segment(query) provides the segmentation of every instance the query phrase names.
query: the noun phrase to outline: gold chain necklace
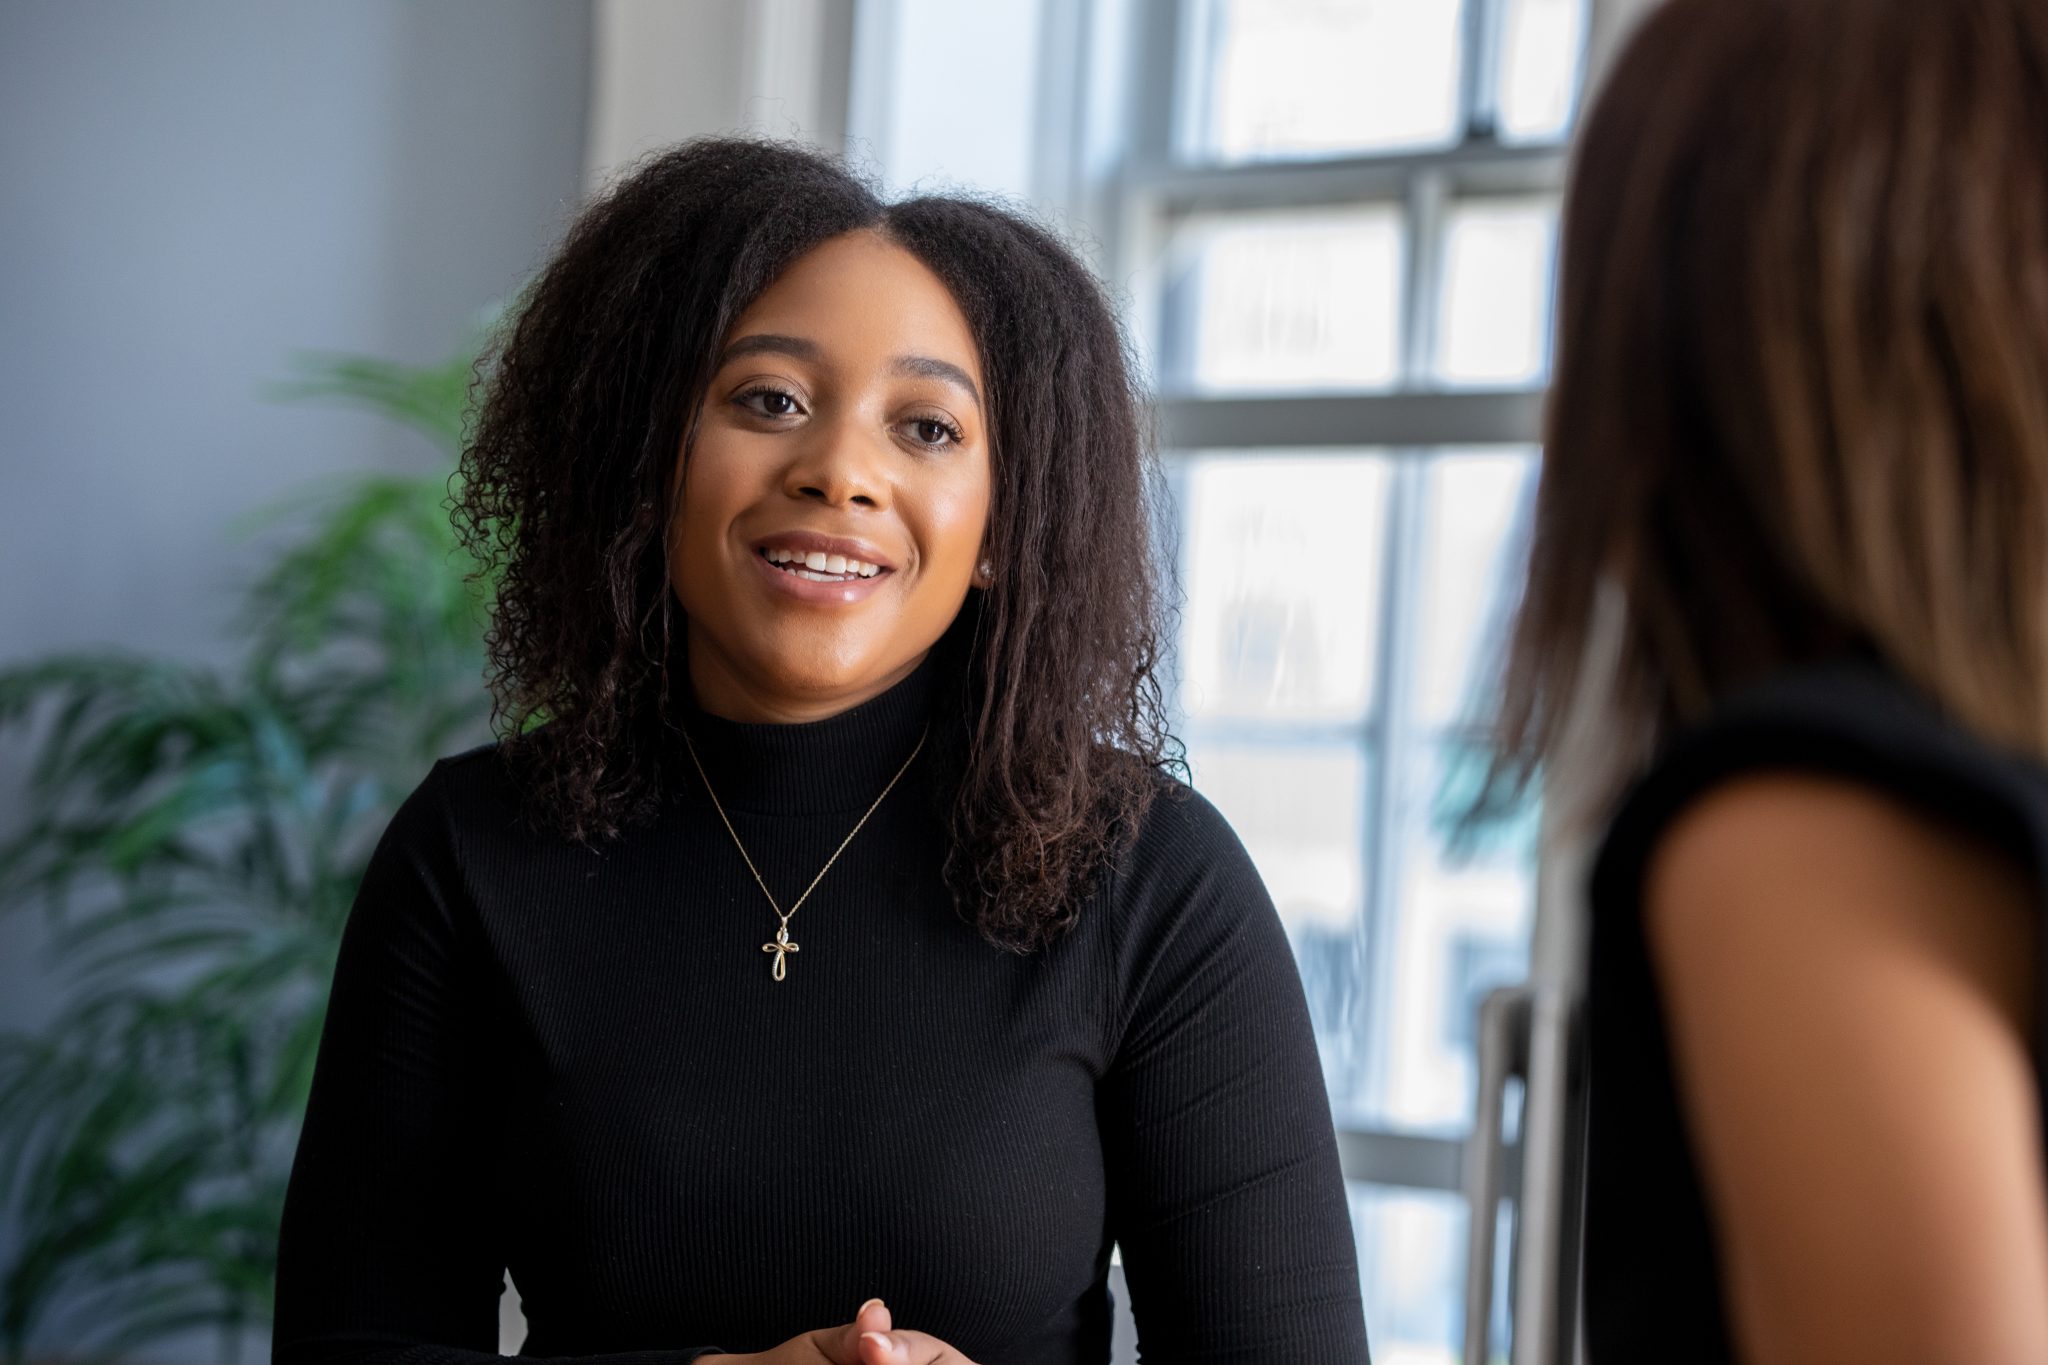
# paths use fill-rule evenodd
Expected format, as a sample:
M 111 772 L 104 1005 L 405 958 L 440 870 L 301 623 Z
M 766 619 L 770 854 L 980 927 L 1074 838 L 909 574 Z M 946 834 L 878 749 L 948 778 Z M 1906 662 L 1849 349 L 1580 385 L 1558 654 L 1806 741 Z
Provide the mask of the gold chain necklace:
M 789 921 L 916 759 L 928 736 L 928 723 L 909 756 L 787 912 L 781 909 L 749 855 L 715 793 L 685 729 L 683 735 L 687 750 L 717 813 L 755 880 L 778 917 L 779 925 L 774 941 L 762 944 L 762 951 L 774 954 L 772 978 L 779 982 L 786 978 L 786 955 L 799 951 L 799 945 L 789 940 L 787 929 Z

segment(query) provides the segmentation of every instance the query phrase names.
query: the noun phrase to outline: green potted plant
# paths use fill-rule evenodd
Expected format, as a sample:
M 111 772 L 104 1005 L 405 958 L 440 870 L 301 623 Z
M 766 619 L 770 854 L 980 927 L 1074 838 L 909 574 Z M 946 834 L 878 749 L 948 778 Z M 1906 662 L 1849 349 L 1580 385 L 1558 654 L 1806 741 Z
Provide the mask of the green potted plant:
M 42 913 L 60 986 L 55 1018 L 36 1032 L 0 1033 L 0 1208 L 11 1213 L 16 1237 L 0 1250 L 0 1342 L 11 1365 L 35 1356 L 100 1361 L 192 1329 L 216 1329 L 224 1361 L 238 1360 L 246 1333 L 268 1331 L 282 1195 L 304 1110 L 342 924 L 378 833 L 436 756 L 490 737 L 482 636 L 492 582 L 472 575 L 447 515 L 475 364 L 473 349 L 438 366 L 410 367 L 354 356 L 307 356 L 277 397 L 356 403 L 426 435 L 438 457 L 422 474 L 360 476 L 321 485 L 243 519 L 237 530 L 276 539 L 274 558 L 248 587 L 234 629 L 247 649 L 236 668 L 218 670 L 112 650 L 59 654 L 0 671 L 0 723 L 35 735 L 27 769 L 28 817 L 0 835 L 0 914 Z

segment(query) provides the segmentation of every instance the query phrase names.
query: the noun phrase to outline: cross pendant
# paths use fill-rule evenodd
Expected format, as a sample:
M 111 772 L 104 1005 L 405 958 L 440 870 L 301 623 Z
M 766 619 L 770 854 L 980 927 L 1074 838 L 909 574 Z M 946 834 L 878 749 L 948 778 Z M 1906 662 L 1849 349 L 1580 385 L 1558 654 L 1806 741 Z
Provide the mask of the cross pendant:
M 786 978 L 786 954 L 799 951 L 799 945 L 789 940 L 786 923 L 779 926 L 775 940 L 762 945 L 762 951 L 775 953 L 772 975 L 774 980 L 781 981 Z

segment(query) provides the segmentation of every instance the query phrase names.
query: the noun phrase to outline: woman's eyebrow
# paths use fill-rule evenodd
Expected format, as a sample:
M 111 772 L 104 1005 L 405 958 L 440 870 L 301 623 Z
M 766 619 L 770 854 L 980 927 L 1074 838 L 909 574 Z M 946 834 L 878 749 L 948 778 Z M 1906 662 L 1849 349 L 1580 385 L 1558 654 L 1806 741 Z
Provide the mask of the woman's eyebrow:
M 806 338 L 779 334 L 753 334 L 733 340 L 719 356 L 717 364 L 719 368 L 736 359 L 752 354 L 775 353 L 814 363 L 822 358 L 822 350 L 817 343 Z
M 718 369 L 737 359 L 756 354 L 779 354 L 812 363 L 823 361 L 823 351 L 819 344 L 807 338 L 783 334 L 761 333 L 735 339 L 721 353 L 717 362 Z M 966 370 L 950 362 L 927 356 L 905 355 L 892 358 L 891 369 L 898 374 L 939 379 L 959 387 L 979 406 L 981 401 L 977 387 Z
M 933 378 L 951 383 L 964 390 L 978 407 L 980 400 L 977 388 L 970 376 L 957 365 L 935 358 L 911 355 L 895 357 L 891 369 L 900 374 Z

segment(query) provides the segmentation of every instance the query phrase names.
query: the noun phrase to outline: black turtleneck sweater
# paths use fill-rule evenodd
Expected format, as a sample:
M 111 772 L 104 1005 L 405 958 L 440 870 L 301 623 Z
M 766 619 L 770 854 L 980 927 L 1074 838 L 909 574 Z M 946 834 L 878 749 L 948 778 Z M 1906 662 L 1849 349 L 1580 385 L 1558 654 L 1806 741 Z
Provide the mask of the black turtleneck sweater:
M 530 1332 L 520 1355 L 603 1365 L 680 1365 L 707 1351 L 760 1352 L 804 1331 L 846 1323 L 866 1297 L 884 1298 L 898 1327 L 933 1333 L 982 1365 L 1095 1365 L 1110 1358 L 1109 1251 L 1119 1244 L 1146 1361 L 1354 1365 L 1367 1359 L 1358 1274 L 1326 1096 L 1299 980 L 1280 921 L 1238 840 L 1208 802 L 1173 783 L 1071 933 L 1029 957 L 994 949 L 954 912 L 940 877 L 945 842 L 927 759 L 920 757 L 791 920 L 786 980 L 771 977 L 775 916 L 687 764 L 655 822 L 596 850 L 523 832 L 512 778 L 494 744 L 441 759 L 399 808 L 375 850 L 345 929 L 281 1227 L 273 1349 L 280 1364 L 475 1365 L 495 1358 L 504 1274 L 517 1282 Z M 912 751 L 926 720 L 935 680 L 929 663 L 883 696 L 816 724 L 755 726 L 695 713 L 688 725 L 717 796 L 778 900 L 789 905 Z

